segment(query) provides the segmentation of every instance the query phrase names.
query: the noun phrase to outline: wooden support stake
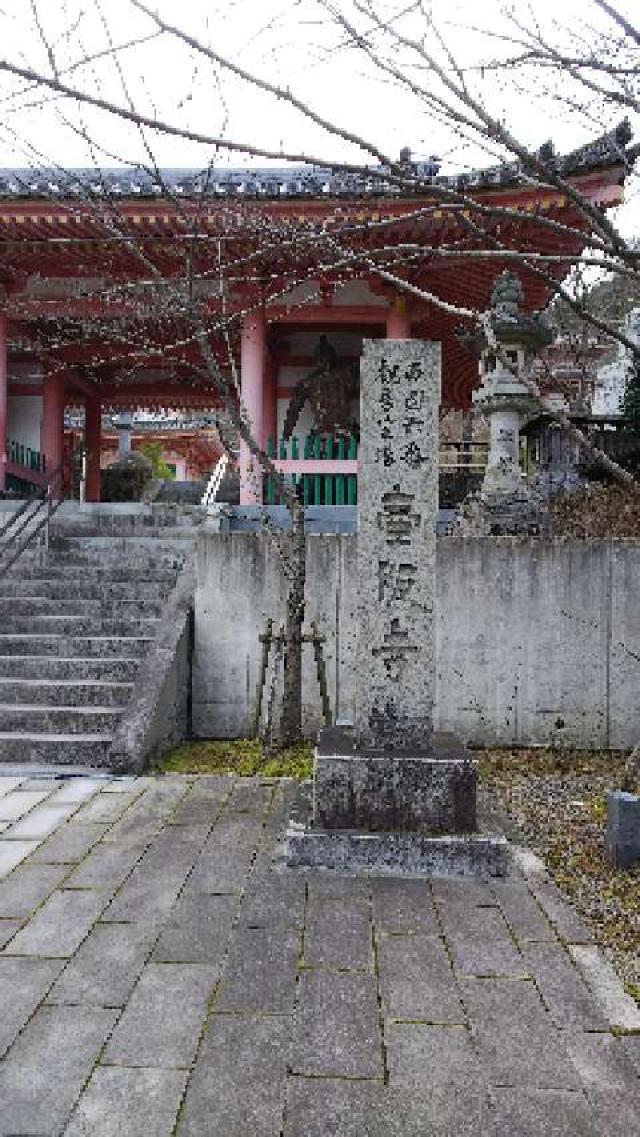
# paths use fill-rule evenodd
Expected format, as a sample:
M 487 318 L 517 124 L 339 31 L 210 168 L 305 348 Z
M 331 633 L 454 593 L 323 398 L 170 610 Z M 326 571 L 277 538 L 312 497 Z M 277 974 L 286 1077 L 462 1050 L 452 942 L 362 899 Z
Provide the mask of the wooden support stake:
M 312 629 L 312 635 L 310 638 L 313 643 L 316 672 L 320 690 L 324 721 L 327 726 L 331 724 L 331 711 L 326 674 L 326 668 L 322 646 L 324 642 L 324 638 L 319 632 L 316 624 L 314 621 L 311 625 Z
M 267 671 L 272 639 L 273 620 L 268 617 L 265 627 L 265 632 L 259 636 L 259 640 L 262 645 L 256 692 L 256 701 L 254 714 L 251 727 L 251 737 L 258 737 L 260 718 L 261 713 L 263 692 Z

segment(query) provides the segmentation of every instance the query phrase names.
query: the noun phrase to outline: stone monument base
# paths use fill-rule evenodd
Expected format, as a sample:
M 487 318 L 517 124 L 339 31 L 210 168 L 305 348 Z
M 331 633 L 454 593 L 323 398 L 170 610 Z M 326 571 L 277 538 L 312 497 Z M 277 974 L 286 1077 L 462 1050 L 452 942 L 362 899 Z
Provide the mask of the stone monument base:
M 475 832 L 476 827 L 476 795 L 477 763 L 466 748 L 451 734 L 434 734 L 428 747 L 421 752 L 392 750 L 357 750 L 351 730 L 340 728 L 325 728 L 320 734 L 315 755 L 313 818 L 314 824 L 322 829 L 361 830 L 368 832 L 396 830 L 422 833 L 427 835 Z
M 382 832 L 376 833 L 348 830 L 324 830 L 291 821 L 286 833 L 285 862 L 291 868 L 316 868 L 359 875 L 448 877 L 453 876 L 482 876 L 501 877 L 507 874 L 508 860 L 507 841 L 505 837 L 479 834 L 428 836 L 418 833 Z
M 503 876 L 507 870 L 507 839 L 477 832 L 476 809 L 477 763 L 466 748 L 452 735 L 434 735 L 428 748 L 421 753 L 375 750 L 358 752 L 350 730 L 331 728 L 321 731 L 315 756 L 312 804 L 305 815 L 290 822 L 286 835 L 285 860 L 290 867 L 318 868 L 372 875 L 423 875 L 434 876 L 471 875 Z

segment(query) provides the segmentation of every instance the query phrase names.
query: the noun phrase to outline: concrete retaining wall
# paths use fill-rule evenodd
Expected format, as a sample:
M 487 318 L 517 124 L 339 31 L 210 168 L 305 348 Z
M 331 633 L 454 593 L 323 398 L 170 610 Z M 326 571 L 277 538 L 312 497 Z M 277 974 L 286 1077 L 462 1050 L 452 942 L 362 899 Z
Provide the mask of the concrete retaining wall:
M 193 599 L 195 583 L 192 564 L 188 564 L 182 571 L 166 603 L 160 626 L 148 655 L 143 660 L 136 677 L 132 697 L 117 726 L 110 751 L 108 764 L 111 768 L 139 774 L 150 762 L 191 735 L 191 690 L 192 630 Z
M 438 544 L 436 729 L 453 731 L 475 745 L 543 744 L 631 748 L 640 738 L 639 688 L 640 684 L 640 541 L 577 541 L 500 538 L 441 538 Z M 197 737 L 232 737 L 247 734 L 254 700 L 260 647 L 258 637 L 268 617 L 283 618 L 284 590 L 277 551 L 269 540 L 253 534 L 200 534 L 198 541 L 193 688 L 193 731 Z M 355 537 L 341 535 L 309 536 L 307 624 L 315 619 L 327 637 L 326 656 L 331 702 L 339 720 L 353 718 L 354 674 Z M 305 668 L 305 725 L 311 733 L 321 725 L 319 693 L 310 648 Z

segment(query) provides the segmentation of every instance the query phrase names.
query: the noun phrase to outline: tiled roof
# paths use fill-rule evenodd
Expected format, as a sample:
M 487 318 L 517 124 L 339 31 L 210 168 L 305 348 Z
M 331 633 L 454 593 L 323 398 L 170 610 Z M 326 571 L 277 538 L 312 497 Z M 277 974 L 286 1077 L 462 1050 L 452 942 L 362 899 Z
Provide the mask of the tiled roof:
M 141 168 L 56 170 L 52 169 L 0 169 L 0 198 L 114 197 L 127 198 L 159 198 L 168 194 L 180 198 L 216 198 L 283 199 L 354 198 L 406 196 L 410 190 L 387 179 L 388 169 L 380 166 L 367 167 L 357 173 L 316 166 L 287 166 L 278 168 L 253 168 L 162 169 L 159 177 Z M 416 178 L 415 192 L 424 193 L 430 183 L 457 191 L 526 184 L 530 181 L 521 163 L 517 161 L 453 175 L 440 175 L 438 158 L 414 162 L 406 149 L 393 172 Z M 538 153 L 548 166 L 564 177 L 618 164 L 630 166 L 639 148 L 629 148 L 632 133 L 627 119 L 613 130 L 565 156 L 556 156 L 552 143 L 546 143 Z

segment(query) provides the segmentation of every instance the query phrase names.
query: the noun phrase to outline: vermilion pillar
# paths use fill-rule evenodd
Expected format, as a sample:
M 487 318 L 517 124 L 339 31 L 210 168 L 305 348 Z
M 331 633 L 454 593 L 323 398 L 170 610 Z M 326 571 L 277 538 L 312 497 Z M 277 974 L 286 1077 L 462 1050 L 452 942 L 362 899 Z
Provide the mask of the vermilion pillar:
M 278 365 L 272 357 L 268 356 L 266 361 L 264 380 L 263 419 L 262 445 L 265 450 L 269 439 L 273 439 L 276 449 L 278 441 L 277 434 L 277 381 Z
M 41 433 L 41 449 L 46 459 L 46 468 L 48 477 L 60 471 L 63 457 L 64 409 L 64 397 L 65 389 L 63 372 L 57 371 L 44 376 L 43 384 L 43 413 Z M 62 476 L 61 471 L 53 488 L 56 497 L 62 494 Z
M 411 326 L 407 310 L 406 301 L 404 297 L 398 296 L 394 302 L 387 315 L 386 338 L 390 340 L 411 339 Z
M 85 426 L 84 439 L 86 451 L 85 466 L 85 502 L 99 502 L 101 486 L 100 469 L 101 434 L 101 404 L 98 397 L 87 397 L 85 404 Z
M 243 416 L 250 428 L 255 441 L 260 443 L 264 427 L 263 411 L 264 407 L 264 386 L 266 355 L 266 329 L 264 311 L 260 310 L 246 315 L 243 326 L 241 344 L 241 397 Z M 248 446 L 242 441 L 240 447 L 240 504 L 262 504 L 262 471 L 260 465 L 253 459 Z
M 6 315 L 0 313 L 0 492 L 6 488 L 6 474 L 7 458 L 6 445 L 7 423 L 7 320 Z

